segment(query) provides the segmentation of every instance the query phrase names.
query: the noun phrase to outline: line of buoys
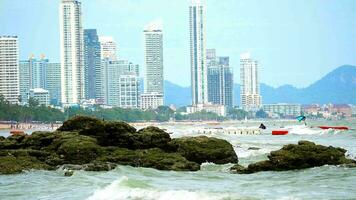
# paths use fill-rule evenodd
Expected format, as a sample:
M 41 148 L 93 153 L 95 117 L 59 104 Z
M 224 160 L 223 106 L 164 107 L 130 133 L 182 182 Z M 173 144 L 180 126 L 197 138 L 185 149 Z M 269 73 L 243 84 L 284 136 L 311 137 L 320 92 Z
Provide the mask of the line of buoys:
M 290 132 L 288 130 L 272 130 L 272 135 L 286 135 Z

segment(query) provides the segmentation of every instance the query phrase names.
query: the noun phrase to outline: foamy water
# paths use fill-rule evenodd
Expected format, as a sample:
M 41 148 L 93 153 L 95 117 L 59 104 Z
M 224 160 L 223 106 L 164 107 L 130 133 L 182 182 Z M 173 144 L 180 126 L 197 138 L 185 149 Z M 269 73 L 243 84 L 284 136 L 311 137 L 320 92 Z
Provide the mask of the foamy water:
M 0 176 L 0 199 L 78 199 L 101 200 L 119 200 L 123 199 L 136 200 L 144 199 L 149 200 L 183 199 L 187 200 L 234 199 L 354 199 L 356 195 L 356 168 L 349 168 L 334 166 L 326 166 L 302 170 L 279 172 L 263 172 L 245 175 L 239 174 L 230 174 L 229 169 L 233 164 L 217 165 L 210 163 L 203 163 L 199 172 L 185 172 L 163 171 L 146 168 L 136 168 L 128 166 L 119 166 L 114 170 L 107 172 L 94 172 L 76 171 L 72 177 L 63 177 L 63 170 L 51 171 L 36 170 L 17 175 Z M 261 135 L 230 135 L 218 134 L 213 136 L 228 140 L 233 146 L 239 158 L 240 164 L 244 165 L 266 159 L 268 153 L 290 143 L 296 143 L 300 140 L 310 140 L 319 144 L 337 146 L 347 149 L 348 157 L 356 158 L 356 134 L 355 130 L 340 132 L 341 131 L 320 130 L 297 124 L 279 124 L 275 122 L 266 122 L 267 130 Z M 192 129 L 210 126 L 206 125 L 189 126 L 185 125 L 162 125 L 168 132 L 173 132 L 172 137 L 179 137 L 192 135 Z M 271 130 L 282 127 L 289 130 L 290 134 L 283 136 L 271 136 Z M 356 127 L 355 122 L 338 122 L 351 127 Z M 259 126 L 259 123 L 244 124 L 239 125 Z M 314 122 L 310 126 L 317 125 L 321 122 Z M 341 125 L 334 122 L 332 125 Z M 232 126 L 231 123 L 223 126 Z M 248 149 L 253 146 L 255 150 Z

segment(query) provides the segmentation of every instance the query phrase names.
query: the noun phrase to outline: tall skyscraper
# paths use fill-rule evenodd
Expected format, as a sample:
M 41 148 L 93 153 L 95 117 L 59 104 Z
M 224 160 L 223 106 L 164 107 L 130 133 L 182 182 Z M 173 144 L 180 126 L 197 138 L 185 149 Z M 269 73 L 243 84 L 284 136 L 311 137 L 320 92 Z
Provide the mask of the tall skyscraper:
M 102 98 L 103 104 L 116 107 L 136 108 L 139 106 L 137 105 L 139 98 L 139 79 L 137 74 L 139 70 L 131 66 L 136 66 L 126 60 L 117 60 L 113 61 L 108 58 L 102 59 L 103 75 L 103 96 Z
M 145 49 L 144 53 L 145 59 L 145 82 L 144 89 L 145 93 L 154 93 L 152 92 L 163 94 L 164 92 L 164 88 L 163 65 L 163 40 L 162 23 L 159 21 L 153 21 L 146 26 L 144 30 L 144 39 Z
M 46 80 L 45 89 L 49 91 L 50 100 L 50 104 L 53 105 L 59 105 L 61 102 L 61 64 L 59 63 L 48 63 L 46 69 Z
M 84 83 L 84 72 L 83 39 L 82 18 L 81 3 L 77 0 L 61 0 L 60 7 L 60 27 L 61 71 L 61 91 L 62 99 L 61 103 L 65 106 L 68 106 L 72 104 L 77 104 L 84 99 L 85 84 Z
M 20 72 L 19 76 L 20 88 L 21 103 L 27 103 L 29 93 L 30 89 L 43 89 L 48 90 L 51 105 L 59 105 L 60 99 L 61 89 L 60 80 L 61 82 L 60 72 L 61 68 L 60 63 L 49 63 L 49 60 L 42 55 L 40 60 L 35 59 L 33 55 L 28 60 L 20 61 Z
M 107 36 L 99 36 L 99 40 L 101 48 L 101 59 L 103 59 L 107 58 L 113 61 L 118 59 L 117 52 L 117 45 L 113 37 Z
M 88 99 L 96 99 L 100 96 L 101 90 L 101 48 L 99 40 L 96 29 L 84 29 L 84 52 L 85 80 L 85 98 Z
M 0 36 L 0 96 L 2 96 L 8 101 L 13 104 L 18 103 L 19 97 L 19 53 L 18 40 L 17 36 Z
M 211 60 L 212 63 L 216 63 L 216 65 L 209 65 L 208 70 L 208 92 L 209 102 L 216 104 L 223 105 L 228 107 L 232 107 L 233 105 L 233 72 L 229 65 L 229 57 L 218 57 L 218 61 Z
M 262 98 L 260 94 L 259 72 L 258 71 L 258 62 L 250 57 L 250 53 L 245 53 L 241 55 L 240 59 L 240 63 L 241 89 L 241 106 L 246 110 L 256 110 L 260 108 L 262 103 Z
M 205 4 L 204 0 L 192 0 L 189 10 L 190 16 L 190 38 L 191 72 L 192 101 L 192 105 L 200 104 L 204 104 L 208 102 L 208 85 L 207 76 L 206 53 L 206 43 L 205 34 L 206 30 L 205 23 Z

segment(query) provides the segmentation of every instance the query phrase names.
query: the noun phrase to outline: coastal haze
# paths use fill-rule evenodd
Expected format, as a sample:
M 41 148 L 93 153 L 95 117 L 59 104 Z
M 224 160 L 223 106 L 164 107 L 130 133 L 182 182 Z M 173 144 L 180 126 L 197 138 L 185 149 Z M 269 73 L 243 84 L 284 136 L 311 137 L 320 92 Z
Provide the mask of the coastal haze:
M 53 0 L 0 0 L 0 199 L 19 200 L 26 199 L 157 200 L 298 199 L 354 199 L 356 195 L 356 42 L 356 0 L 276 0 L 270 1 L 248 0 Z

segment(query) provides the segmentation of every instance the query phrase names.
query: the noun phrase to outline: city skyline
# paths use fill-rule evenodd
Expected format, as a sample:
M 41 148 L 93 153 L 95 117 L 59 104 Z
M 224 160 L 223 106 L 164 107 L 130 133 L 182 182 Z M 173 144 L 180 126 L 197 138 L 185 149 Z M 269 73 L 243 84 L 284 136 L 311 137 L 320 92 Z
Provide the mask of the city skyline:
M 246 50 L 250 50 L 261 63 L 261 82 L 274 86 L 279 86 L 283 84 L 292 84 L 298 87 L 307 86 L 338 66 L 345 64 L 356 64 L 356 58 L 350 53 L 355 51 L 356 42 L 354 37 L 356 30 L 353 20 L 356 14 L 352 12 L 356 7 L 356 2 L 346 0 L 336 1 L 324 1 L 314 0 L 309 3 L 276 0 L 269 5 L 265 2 L 247 1 L 225 1 L 219 3 L 207 0 L 207 7 L 207 48 L 218 48 L 221 56 L 230 56 L 230 65 L 237 76 L 234 82 L 239 83 L 238 73 L 239 55 Z M 190 1 L 173 1 L 167 2 L 155 1 L 91 1 L 83 0 L 83 23 L 85 28 L 97 28 L 99 35 L 111 35 L 117 40 L 120 47 L 120 55 L 143 66 L 142 50 L 143 46 L 143 40 L 140 31 L 146 22 L 160 17 L 166 25 L 165 54 L 167 58 L 164 63 L 166 70 L 166 79 L 183 86 L 190 86 L 189 65 L 189 43 L 185 41 L 189 37 L 188 22 L 189 14 L 186 9 Z M 58 19 L 58 6 L 52 2 L 40 0 L 34 1 L 13 1 L 1 0 L 0 12 L 3 35 L 19 35 L 20 53 L 20 60 L 27 59 L 30 54 L 39 55 L 44 52 L 54 63 L 59 61 Z M 163 8 L 176 7 L 173 13 L 163 9 L 155 13 L 140 12 L 139 4 L 146 8 L 158 5 Z M 218 24 L 218 21 L 229 20 L 231 16 L 231 23 Z M 179 78 L 171 71 L 179 67 Z M 224 25 L 224 32 L 220 34 L 216 29 Z M 47 47 L 47 43 L 39 42 L 45 40 L 51 41 L 51 45 Z M 8 18 L 15 19 L 19 26 L 13 26 L 13 21 Z M 218 10 L 220 13 L 219 17 L 213 17 Z M 253 5 L 256 13 L 250 12 Z M 127 13 L 130 13 L 130 20 L 127 20 Z M 278 12 L 272 8 L 279 6 Z M 113 16 L 108 19 L 104 21 L 107 16 Z M 119 17 L 126 14 L 126 18 Z M 4 9 L 9 6 L 13 9 Z M 19 17 L 16 13 L 22 13 Z M 181 31 L 177 32 L 177 26 Z M 308 73 L 304 72 L 308 69 Z

